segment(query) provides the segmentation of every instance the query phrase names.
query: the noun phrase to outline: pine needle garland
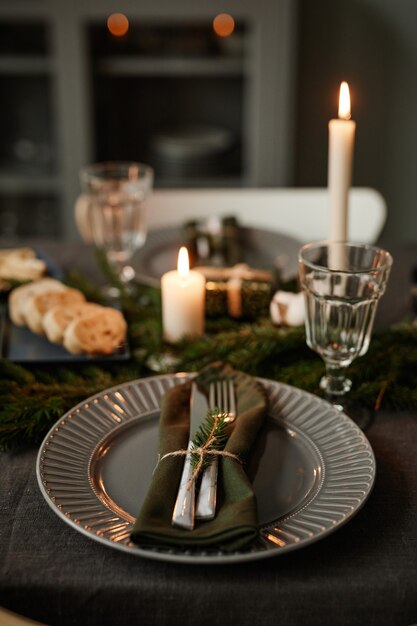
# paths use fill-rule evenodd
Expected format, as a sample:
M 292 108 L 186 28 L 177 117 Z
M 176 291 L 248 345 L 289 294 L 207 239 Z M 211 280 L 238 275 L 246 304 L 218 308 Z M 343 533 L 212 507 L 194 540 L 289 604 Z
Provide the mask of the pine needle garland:
M 98 367 L 91 364 L 62 367 L 48 366 L 33 368 L 22 367 L 5 360 L 0 360 L 0 449 L 10 449 L 25 445 L 38 445 L 55 421 L 74 406 L 88 397 L 111 386 L 147 375 L 172 371 L 196 371 L 208 363 L 220 360 L 250 374 L 280 381 L 320 395 L 318 384 L 324 370 L 323 360 L 306 346 L 304 328 L 275 327 L 267 318 L 248 324 L 227 318 L 207 322 L 206 336 L 192 341 L 185 340 L 175 346 L 169 346 L 162 340 L 161 313 L 161 297 L 159 288 L 138 286 L 136 294 L 124 294 L 121 303 L 128 325 L 128 334 L 132 357 L 128 364 L 112 363 Z M 417 409 L 417 387 L 415 373 L 417 369 L 417 327 L 411 323 L 404 323 L 373 336 L 368 353 L 352 363 L 348 373 L 354 384 L 349 395 L 352 401 L 370 409 Z M 91 300 L 100 293 L 82 277 L 72 274 L 68 282 L 84 291 Z M 150 370 L 151 357 L 160 364 L 158 372 Z

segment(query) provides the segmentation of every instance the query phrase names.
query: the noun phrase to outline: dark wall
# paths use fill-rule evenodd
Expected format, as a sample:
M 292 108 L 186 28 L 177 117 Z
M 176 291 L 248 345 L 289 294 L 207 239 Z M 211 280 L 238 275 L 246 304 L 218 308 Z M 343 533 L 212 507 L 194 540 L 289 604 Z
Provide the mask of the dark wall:
M 297 81 L 296 140 L 294 182 L 300 186 L 321 186 L 327 183 L 327 125 L 330 118 L 337 117 L 339 83 L 343 80 L 349 81 L 352 101 L 352 117 L 357 123 L 353 185 L 358 186 L 370 186 L 380 190 L 387 202 L 389 214 L 383 239 L 387 241 L 417 241 L 417 2 L 413 0 L 350 0 L 346 2 L 331 0 L 300 0 L 299 23 L 299 47 Z

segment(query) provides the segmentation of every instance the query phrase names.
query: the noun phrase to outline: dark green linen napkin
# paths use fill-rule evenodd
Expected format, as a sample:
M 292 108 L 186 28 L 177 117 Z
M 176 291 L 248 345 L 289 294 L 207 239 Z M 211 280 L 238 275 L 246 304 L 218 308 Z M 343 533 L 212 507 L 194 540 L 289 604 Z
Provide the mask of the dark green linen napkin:
M 154 473 L 147 495 L 131 534 L 132 541 L 143 547 L 147 546 L 219 549 L 226 551 L 239 550 L 251 543 L 258 535 L 256 502 L 252 487 L 246 475 L 244 465 L 257 434 L 262 425 L 266 411 L 267 401 L 264 389 L 255 379 L 224 364 L 216 363 L 205 367 L 195 379 L 200 389 L 207 394 L 210 382 L 220 379 L 232 378 L 235 386 L 238 416 L 225 448 L 229 452 L 238 456 L 242 463 L 227 457 L 220 457 L 218 483 L 218 497 L 216 517 L 212 520 L 204 522 L 197 521 L 192 531 L 173 526 L 171 520 L 185 457 L 168 457 L 159 462 Z M 167 392 L 163 401 L 159 431 L 159 451 L 160 457 L 170 452 L 187 448 L 189 431 L 189 407 L 191 382 L 176 386 Z

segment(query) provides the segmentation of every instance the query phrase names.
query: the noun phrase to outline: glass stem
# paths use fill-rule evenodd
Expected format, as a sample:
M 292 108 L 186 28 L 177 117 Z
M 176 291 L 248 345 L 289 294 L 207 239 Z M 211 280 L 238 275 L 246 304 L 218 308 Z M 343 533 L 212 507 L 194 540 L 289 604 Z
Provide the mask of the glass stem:
M 326 363 L 326 374 L 322 379 L 319 386 L 325 391 L 326 397 L 329 401 L 333 402 L 340 403 L 343 396 L 350 390 L 352 383 L 346 376 L 347 366 L 338 366 L 330 363 Z

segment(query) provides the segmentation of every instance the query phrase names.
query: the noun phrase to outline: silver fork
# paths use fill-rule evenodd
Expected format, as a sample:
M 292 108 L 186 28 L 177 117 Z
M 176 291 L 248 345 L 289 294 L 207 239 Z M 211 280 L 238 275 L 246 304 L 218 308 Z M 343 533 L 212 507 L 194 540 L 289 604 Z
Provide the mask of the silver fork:
M 216 505 L 217 482 L 218 468 L 218 458 L 216 455 L 213 460 L 203 473 L 201 484 L 196 506 L 195 517 L 199 519 L 208 520 L 213 519 L 215 515 Z M 224 381 L 217 381 L 215 385 L 211 385 L 209 391 L 209 407 L 212 409 L 217 408 L 222 412 L 227 414 L 225 420 L 231 424 L 236 418 L 236 405 L 233 380 Z

